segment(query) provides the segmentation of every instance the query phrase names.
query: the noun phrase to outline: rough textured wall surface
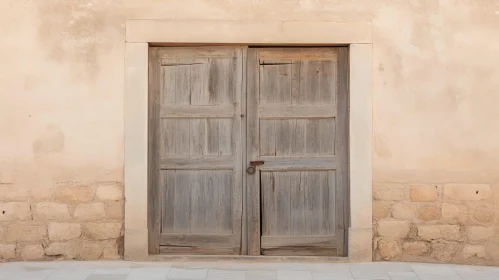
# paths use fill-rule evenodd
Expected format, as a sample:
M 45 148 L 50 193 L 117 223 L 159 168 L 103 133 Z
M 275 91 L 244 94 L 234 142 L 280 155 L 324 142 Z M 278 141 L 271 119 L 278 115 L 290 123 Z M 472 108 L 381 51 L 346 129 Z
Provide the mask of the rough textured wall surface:
M 499 1 L 493 0 L 242 0 L 147 0 L 143 1 L 123 0 L 2 0 L 0 4 L 0 143 L 0 197 L 3 209 L 0 213 L 0 255 L 2 259 L 95 258 L 117 258 L 123 212 L 120 188 L 123 164 L 123 83 L 124 24 L 126 19 L 191 19 L 333 21 L 373 21 L 374 86 L 374 209 L 375 259 L 411 259 L 439 262 L 499 263 L 499 171 L 499 109 L 499 78 Z M 109 191 L 115 195 L 99 196 L 99 188 Z

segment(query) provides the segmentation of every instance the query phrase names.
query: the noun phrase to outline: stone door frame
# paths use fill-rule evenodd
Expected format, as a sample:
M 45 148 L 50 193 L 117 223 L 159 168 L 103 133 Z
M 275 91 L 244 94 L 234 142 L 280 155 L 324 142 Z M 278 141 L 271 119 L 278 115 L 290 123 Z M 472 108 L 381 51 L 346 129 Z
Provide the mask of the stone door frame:
M 148 212 L 147 189 L 148 112 L 148 50 L 150 44 L 179 45 L 201 45 L 216 44 L 281 46 L 285 45 L 302 46 L 336 46 L 340 45 L 349 47 L 349 141 L 349 207 L 350 223 L 348 237 L 348 256 L 344 258 L 336 258 L 344 261 L 372 261 L 372 107 L 372 35 L 370 22 L 351 22 L 269 21 L 183 20 L 128 20 L 126 24 L 125 63 L 125 150 L 124 173 L 125 203 L 125 260 L 150 260 L 158 257 L 148 254 Z M 300 257 L 289 258 L 295 260 Z M 237 256 L 243 258 L 250 256 Z

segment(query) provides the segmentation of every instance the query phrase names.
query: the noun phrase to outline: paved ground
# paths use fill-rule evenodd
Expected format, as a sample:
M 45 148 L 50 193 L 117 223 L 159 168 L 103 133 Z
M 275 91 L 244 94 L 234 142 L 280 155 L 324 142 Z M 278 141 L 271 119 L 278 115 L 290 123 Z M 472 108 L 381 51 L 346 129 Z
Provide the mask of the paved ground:
M 499 279 L 499 267 L 489 267 L 400 263 L 370 263 L 348 264 L 302 263 L 226 262 L 193 262 L 187 263 L 183 262 L 167 263 L 161 262 L 147 263 L 125 262 L 102 262 L 34 262 L 6 263 L 0 264 L 0 280 L 163 280 L 177 279 L 192 280 L 196 279 L 217 280 L 326 280 L 355 279 L 374 280 L 378 279 L 389 280 L 472 280 Z

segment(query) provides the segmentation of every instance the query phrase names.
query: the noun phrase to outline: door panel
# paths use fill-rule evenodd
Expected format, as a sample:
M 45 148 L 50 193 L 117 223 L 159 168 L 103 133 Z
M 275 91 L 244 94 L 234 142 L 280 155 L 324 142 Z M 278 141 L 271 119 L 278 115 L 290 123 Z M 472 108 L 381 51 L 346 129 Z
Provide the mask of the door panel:
M 248 121 L 248 142 L 247 149 L 249 161 L 263 161 L 254 175 L 248 175 L 249 227 L 249 254 L 278 255 L 344 255 L 347 190 L 347 85 L 347 48 L 297 48 L 275 49 L 248 49 Z
M 150 248 L 153 253 L 190 254 L 239 254 L 241 245 L 242 182 L 241 119 L 242 61 L 242 49 L 225 47 L 202 47 L 198 48 L 151 48 L 150 85 L 151 90 L 150 119 L 150 190 L 157 195 L 149 197 L 152 206 L 153 226 L 150 235 L 157 244 L 158 249 Z

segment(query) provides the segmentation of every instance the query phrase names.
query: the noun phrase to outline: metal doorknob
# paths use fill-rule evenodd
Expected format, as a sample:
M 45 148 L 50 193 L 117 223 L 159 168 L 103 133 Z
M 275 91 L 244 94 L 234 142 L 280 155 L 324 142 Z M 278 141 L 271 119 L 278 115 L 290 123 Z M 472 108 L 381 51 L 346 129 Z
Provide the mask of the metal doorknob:
M 256 171 L 256 166 L 261 165 L 265 164 L 264 163 L 264 161 L 250 161 L 249 165 L 250 165 L 247 169 L 247 173 L 250 174 L 254 174 Z

